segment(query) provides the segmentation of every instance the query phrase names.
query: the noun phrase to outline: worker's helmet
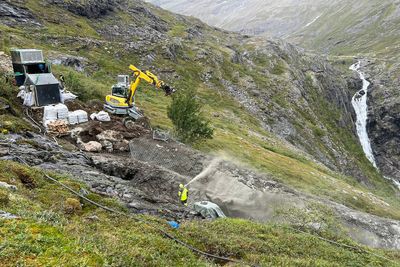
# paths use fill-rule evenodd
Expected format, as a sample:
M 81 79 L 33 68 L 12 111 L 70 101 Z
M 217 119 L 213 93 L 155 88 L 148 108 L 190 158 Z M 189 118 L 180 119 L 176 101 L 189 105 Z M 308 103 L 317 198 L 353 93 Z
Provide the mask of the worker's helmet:
M 178 186 L 183 189 L 185 187 L 183 186 L 185 185 L 181 184 Z

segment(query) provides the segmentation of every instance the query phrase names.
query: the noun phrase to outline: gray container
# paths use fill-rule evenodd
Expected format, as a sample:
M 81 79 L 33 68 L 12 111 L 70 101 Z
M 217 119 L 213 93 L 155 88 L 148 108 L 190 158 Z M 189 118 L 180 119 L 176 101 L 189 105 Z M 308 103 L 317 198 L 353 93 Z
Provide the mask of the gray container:
M 13 64 L 27 64 L 40 63 L 44 63 L 44 61 L 43 54 L 41 50 L 31 49 L 12 49 L 11 52 L 12 60 Z

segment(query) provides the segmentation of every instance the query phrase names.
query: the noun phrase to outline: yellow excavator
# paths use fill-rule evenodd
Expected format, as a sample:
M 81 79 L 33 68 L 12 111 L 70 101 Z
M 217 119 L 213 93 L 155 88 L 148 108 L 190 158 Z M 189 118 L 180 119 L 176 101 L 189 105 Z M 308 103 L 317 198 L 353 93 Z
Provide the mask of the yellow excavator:
M 125 75 L 119 75 L 118 78 L 117 84 L 113 85 L 111 95 L 106 95 L 106 103 L 104 106 L 105 110 L 113 114 L 124 115 L 128 115 L 127 119 L 136 121 L 144 117 L 140 110 L 136 107 L 135 102 L 135 95 L 139 85 L 142 80 L 143 80 L 153 85 L 158 89 L 162 89 L 165 93 L 166 96 L 170 95 L 176 91 L 161 80 L 155 75 L 149 71 L 143 72 L 136 67 L 131 64 L 129 68 L 133 71 L 133 78 L 131 83 L 129 85 L 129 76 Z

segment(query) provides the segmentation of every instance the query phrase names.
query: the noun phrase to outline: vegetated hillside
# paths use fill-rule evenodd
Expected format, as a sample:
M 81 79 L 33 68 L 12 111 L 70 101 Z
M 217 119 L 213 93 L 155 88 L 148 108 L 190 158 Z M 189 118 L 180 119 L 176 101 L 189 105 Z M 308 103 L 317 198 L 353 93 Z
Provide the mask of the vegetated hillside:
M 289 41 L 318 53 L 329 54 L 331 61 L 349 64 L 352 57 L 357 55 L 362 58 L 368 58 L 369 64 L 363 64 L 363 69 L 373 82 L 371 86 L 369 131 L 375 156 L 384 175 L 400 180 L 400 168 L 398 164 L 400 158 L 398 133 L 399 107 L 399 97 L 397 88 L 400 69 L 397 63 L 399 57 L 397 52 L 399 47 L 400 3 L 396 1 L 338 1 L 274 1 L 270 3 L 266 1 L 182 1 L 154 1 L 155 3 L 171 10 L 198 17 L 212 24 L 228 29 L 256 34 L 264 34 L 282 37 Z
M 332 232 L 326 231 L 323 236 L 378 254 L 377 256 L 336 246 L 308 234 L 299 232 L 290 227 L 271 224 L 261 224 L 238 219 L 223 219 L 212 222 L 200 221 L 184 222 L 178 230 L 172 230 L 163 219 L 147 216 L 138 216 L 134 218 L 112 214 L 90 204 L 68 191 L 45 179 L 41 171 L 18 164 L 0 160 L 0 167 L 9 171 L 0 173 L 0 181 L 16 184 L 18 191 L 9 192 L 0 187 L 0 209 L 6 209 L 21 218 L 8 220 L 0 219 L 0 242 L 1 246 L 0 265 L 5 267 L 12 266 L 217 266 L 224 263 L 207 259 L 163 236 L 157 228 L 161 229 L 195 247 L 215 254 L 249 262 L 260 266 L 281 265 L 293 265 L 352 266 L 356 265 L 395 266 L 400 256 L 394 252 L 375 250 L 362 247 L 344 237 L 336 237 Z M 91 192 L 86 197 L 123 213 L 128 212 L 114 200 Z M 89 190 L 86 186 L 68 177 L 49 172 L 56 179 L 80 192 Z M 383 256 L 392 261 L 379 258 Z M 238 264 L 231 266 L 242 266 Z
M 377 173 L 365 157 L 354 133 L 351 111 L 349 106 L 352 90 L 356 91 L 356 81 L 345 81 L 340 73 L 319 57 L 307 55 L 298 48 L 282 42 L 271 42 L 214 29 L 196 20 L 176 15 L 136 1 L 112 1 L 107 4 L 73 1 L 7 1 L 2 3 L 2 20 L 8 22 L 1 27 L 4 48 L 17 47 L 34 47 L 44 49 L 47 57 L 57 63 L 63 62 L 71 67 L 53 66 L 56 73 L 64 73 L 68 79 L 75 81 L 73 90 L 78 93 L 83 101 L 93 98 L 102 98 L 107 93 L 117 74 L 128 73 L 127 65 L 133 63 L 144 69 L 149 68 L 178 89 L 195 88 L 215 129 L 215 138 L 197 147 L 205 152 L 222 150 L 242 162 L 272 175 L 277 179 L 307 192 L 327 196 L 333 200 L 364 210 L 369 199 L 361 196 L 353 198 L 358 190 L 343 190 L 347 185 L 376 193 L 388 202 L 397 201 L 394 187 Z M 143 108 L 155 127 L 171 128 L 171 123 L 166 116 L 166 110 L 169 100 L 144 85 L 137 98 L 137 104 Z M 374 211 L 382 215 L 387 208 L 375 207 Z M 314 160 L 324 163 L 329 169 Z M 388 212 L 396 215 L 397 210 Z M 389 209 L 396 209 L 394 204 Z M 327 175 L 333 179 L 326 179 Z
M 367 59 L 362 63 L 363 70 L 372 82 L 369 97 L 369 113 L 368 130 L 376 160 L 380 169 L 384 175 L 400 181 L 400 159 L 399 140 L 400 99 L 398 87 L 400 71 L 398 49 L 399 45 L 400 5 L 398 1 L 345 1 L 340 5 L 340 9 L 331 9 L 323 18 L 298 34 L 291 39 L 309 48 L 326 53 L 332 54 L 332 60 L 340 61 L 355 55 Z
M 212 1 L 208 0 L 196 1 L 188 1 L 150 0 L 148 1 L 172 11 L 197 17 L 208 23 L 225 29 L 259 35 L 264 35 L 285 38 L 304 47 L 325 51 L 326 53 L 361 52 L 365 54 L 372 55 L 380 52 L 386 55 L 391 51 L 395 51 L 398 38 L 398 17 L 399 2 L 386 0 L 382 1 L 370 1 L 340 0 L 330 1 L 322 0 L 312 1 L 306 0 L 296 1 L 292 0 L 276 1 L 264 1 L 256 0 L 244 1 L 240 0 L 230 1 Z
M 292 187 L 335 201 L 353 208 L 385 217 L 400 218 L 399 201 L 394 187 L 377 173 L 364 156 L 355 136 L 349 102 L 352 91 L 356 91 L 357 80 L 344 80 L 341 73 L 319 57 L 309 56 L 298 48 L 282 42 L 272 42 L 254 38 L 249 38 L 209 27 L 197 20 L 176 15 L 137 1 L 83 1 L 22 0 L 18 1 L 4 1 L 0 3 L 2 50 L 8 51 L 12 47 L 32 47 L 44 49 L 47 58 L 54 62 L 53 69 L 56 74 L 63 73 L 83 102 L 93 98 L 103 99 L 117 74 L 128 73 L 128 65 L 132 63 L 144 69 L 149 68 L 179 90 L 198 89 L 197 96 L 204 104 L 205 114 L 210 118 L 215 129 L 215 138 L 195 147 L 206 152 L 223 151 L 238 161 L 251 166 Z M 170 100 L 148 86 L 142 86 L 137 99 L 137 104 L 142 107 L 154 126 L 171 130 L 171 123 L 166 116 L 166 108 Z M 11 130 L 17 131 L 13 119 L 8 115 L 1 115 Z M 2 96 L 11 99 L 16 90 L 2 90 Z

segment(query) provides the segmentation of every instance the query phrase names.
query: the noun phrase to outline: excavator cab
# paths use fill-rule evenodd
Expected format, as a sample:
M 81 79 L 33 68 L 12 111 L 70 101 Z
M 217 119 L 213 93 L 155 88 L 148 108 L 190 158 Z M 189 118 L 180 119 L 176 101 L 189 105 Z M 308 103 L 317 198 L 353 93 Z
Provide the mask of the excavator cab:
M 128 88 L 126 86 L 122 86 L 114 85 L 112 88 L 112 95 L 118 97 L 124 97 L 126 98 L 128 94 Z
M 113 85 L 112 88 L 112 95 L 114 96 L 127 98 L 128 97 L 129 83 L 129 76 L 127 75 L 118 75 L 117 80 L 117 84 Z

